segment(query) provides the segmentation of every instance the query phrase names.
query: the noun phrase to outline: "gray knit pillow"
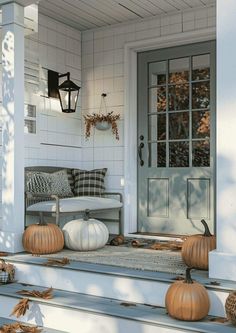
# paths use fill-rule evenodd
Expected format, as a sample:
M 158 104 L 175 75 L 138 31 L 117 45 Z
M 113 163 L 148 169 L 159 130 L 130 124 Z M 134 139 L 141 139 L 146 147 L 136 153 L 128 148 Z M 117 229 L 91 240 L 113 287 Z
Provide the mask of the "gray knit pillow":
M 64 197 L 69 197 L 73 196 L 73 194 L 69 183 L 67 171 L 66 170 L 63 170 L 52 173 L 38 172 L 30 172 L 27 174 L 26 183 L 26 187 L 28 192 L 34 193 L 50 195 L 56 195 L 63 198 Z

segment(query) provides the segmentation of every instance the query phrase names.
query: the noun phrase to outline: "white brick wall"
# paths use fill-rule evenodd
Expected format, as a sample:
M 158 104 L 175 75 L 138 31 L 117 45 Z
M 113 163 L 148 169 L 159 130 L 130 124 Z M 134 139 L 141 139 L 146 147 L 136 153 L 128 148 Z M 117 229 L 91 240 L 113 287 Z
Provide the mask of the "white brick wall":
M 180 34 L 187 31 L 198 30 L 208 27 L 215 27 L 216 11 L 215 7 L 192 11 L 187 11 L 179 14 L 158 16 L 154 18 L 128 24 L 121 24 L 95 30 L 82 32 L 82 110 L 83 114 L 98 112 L 101 98 L 101 93 L 107 93 L 107 103 L 110 111 L 118 112 L 122 115 L 119 123 L 120 141 L 116 141 L 110 131 L 102 132 L 95 130 L 89 141 L 83 140 L 83 166 L 86 168 L 94 168 L 108 166 L 108 171 L 107 184 L 108 190 L 117 191 L 122 191 L 122 184 L 124 160 L 124 139 L 123 135 L 124 123 L 123 115 L 124 105 L 124 43 L 150 38 L 174 34 Z

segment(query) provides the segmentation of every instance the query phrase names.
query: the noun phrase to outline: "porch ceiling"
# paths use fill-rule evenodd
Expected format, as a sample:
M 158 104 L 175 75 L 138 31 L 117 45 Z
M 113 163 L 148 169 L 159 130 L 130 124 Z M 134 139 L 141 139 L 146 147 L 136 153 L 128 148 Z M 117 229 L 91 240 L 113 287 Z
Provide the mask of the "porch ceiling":
M 180 11 L 193 8 L 201 8 L 215 4 L 216 0 L 41 0 L 39 4 L 39 12 L 55 19 L 82 31 L 118 23 L 124 22 L 141 18 L 145 18 L 161 14 Z

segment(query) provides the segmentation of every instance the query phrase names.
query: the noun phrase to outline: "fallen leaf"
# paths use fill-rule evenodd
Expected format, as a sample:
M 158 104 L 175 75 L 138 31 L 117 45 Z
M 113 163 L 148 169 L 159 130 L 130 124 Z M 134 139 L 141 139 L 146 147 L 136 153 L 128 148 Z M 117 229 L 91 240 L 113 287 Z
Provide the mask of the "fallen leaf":
M 70 260 L 67 258 L 65 257 L 61 259 L 48 259 L 47 262 L 44 263 L 45 266 L 64 266 L 70 264 Z
M 110 245 L 117 246 L 124 244 L 124 241 L 125 239 L 123 235 L 119 235 L 115 237 L 110 241 Z
M 220 284 L 220 282 L 216 281 L 211 281 L 210 284 L 212 285 L 219 286 Z
M 136 306 L 136 304 L 127 302 L 123 302 L 119 304 L 126 307 Z
M 0 333 L 39 333 L 43 330 L 41 329 L 40 329 L 36 326 L 29 326 L 19 323 L 14 323 L 10 324 L 6 324 L 1 326 L 0 329 Z
M 11 312 L 11 316 L 16 316 L 18 319 L 20 316 L 24 316 L 26 312 L 29 308 L 29 299 L 27 298 L 23 298 L 23 299 L 19 301 L 13 309 L 12 314 Z
M 33 291 L 26 290 L 22 290 L 15 292 L 18 294 L 26 296 L 37 297 L 35 298 L 49 299 L 53 298 L 53 293 L 52 295 L 53 288 L 51 287 L 46 290 L 41 292 L 42 291 L 32 290 Z

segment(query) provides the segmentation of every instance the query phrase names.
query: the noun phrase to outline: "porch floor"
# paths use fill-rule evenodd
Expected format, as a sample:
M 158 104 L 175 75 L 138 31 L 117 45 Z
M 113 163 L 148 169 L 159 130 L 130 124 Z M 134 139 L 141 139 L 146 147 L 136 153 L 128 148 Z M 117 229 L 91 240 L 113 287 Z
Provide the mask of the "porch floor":
M 94 262 L 85 262 L 78 260 L 71 260 L 69 265 L 60 266 L 61 269 L 76 271 L 80 271 L 97 273 L 102 274 L 117 276 L 121 276 L 140 279 L 158 281 L 166 283 L 170 283 L 177 279 L 180 276 L 185 274 L 179 272 L 178 274 L 169 272 L 158 271 L 158 267 L 155 271 L 148 269 L 136 269 L 124 267 L 115 266 L 111 264 L 101 264 Z M 206 286 L 207 289 L 214 290 L 229 292 L 236 289 L 236 282 L 232 281 L 217 279 L 212 279 L 208 277 L 208 271 L 205 271 L 193 269 L 192 274 L 193 279 Z M 23 263 L 45 267 L 45 263 L 47 262 L 47 258 L 51 258 L 52 255 L 44 256 L 34 256 L 28 253 L 24 252 L 8 256 L 4 258 L 7 261 L 14 263 Z M 58 258 L 66 257 L 66 251 L 63 251 L 52 256 Z

